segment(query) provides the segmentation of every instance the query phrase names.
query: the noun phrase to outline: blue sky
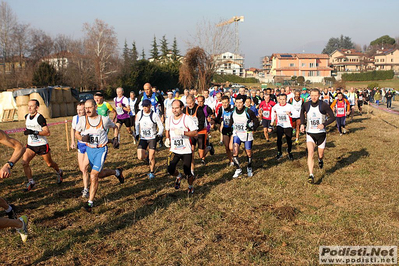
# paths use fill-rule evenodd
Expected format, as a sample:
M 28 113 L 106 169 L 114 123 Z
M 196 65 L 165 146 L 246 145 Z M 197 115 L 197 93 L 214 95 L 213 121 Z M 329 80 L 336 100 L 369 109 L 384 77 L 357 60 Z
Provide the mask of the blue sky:
M 241 0 L 215 1 L 205 0 L 150 0 L 146 1 L 110 0 L 11 0 L 7 2 L 17 16 L 20 22 L 29 23 L 32 27 L 41 29 L 54 37 L 58 34 L 63 34 L 75 38 L 82 38 L 82 27 L 85 22 L 93 23 L 96 18 L 103 20 L 114 28 L 117 34 L 120 48 L 122 48 L 125 40 L 130 44 L 135 40 L 139 53 L 144 48 L 148 56 L 154 34 L 159 40 L 164 34 L 171 44 L 175 36 L 180 50 L 184 55 L 186 48 L 185 43 L 196 30 L 197 24 L 205 19 L 216 23 L 222 20 L 227 20 L 234 16 L 245 16 L 245 21 L 239 24 L 240 44 L 240 52 L 245 55 L 245 67 L 260 67 L 261 57 L 274 53 L 295 52 L 320 53 L 330 37 L 338 37 L 342 34 L 351 37 L 352 41 L 362 46 L 379 37 L 387 34 L 394 38 L 399 36 L 399 17 L 397 13 L 399 9 L 399 0 L 338 0 L 334 1 L 318 0 L 282 0 L 276 1 L 262 0 Z

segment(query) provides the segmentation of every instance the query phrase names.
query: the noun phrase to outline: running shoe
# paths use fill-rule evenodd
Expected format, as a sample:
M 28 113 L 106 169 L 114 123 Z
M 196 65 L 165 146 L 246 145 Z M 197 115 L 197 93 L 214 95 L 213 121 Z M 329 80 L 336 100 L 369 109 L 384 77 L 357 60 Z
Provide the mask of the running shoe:
M 180 188 L 181 180 L 181 175 L 179 174 L 176 178 L 175 185 L 175 189 L 179 189 Z
M 312 173 L 311 175 L 309 175 L 308 179 L 308 183 L 313 184 L 314 184 L 314 177 Z
M 252 177 L 253 176 L 253 172 L 251 167 L 247 167 L 247 175 L 248 177 Z
M 7 215 L 9 219 L 17 219 L 16 208 L 13 204 L 8 205 L 12 208 L 10 212 L 6 212 Z
M 134 136 L 132 134 L 133 138 L 133 144 L 136 145 L 136 140 Z
M 93 207 L 93 203 L 91 203 L 87 202 L 83 207 L 83 209 L 90 213 L 91 212 Z
M 124 183 L 125 180 L 124 179 L 123 172 L 122 174 L 123 170 L 124 169 L 120 168 L 115 169 L 119 171 L 119 175 L 115 175 L 121 184 Z
M 319 168 L 322 169 L 323 169 L 324 163 L 324 161 L 323 160 L 319 160 L 318 165 L 319 163 Z
M 236 169 L 234 174 L 233 177 L 234 178 L 239 178 L 237 177 L 241 176 L 242 172 L 242 169 L 240 168 L 238 169 Z
M 150 180 L 155 178 L 155 177 L 154 173 L 151 173 L 151 171 L 148 175 L 148 176 Z
M 20 219 L 23 225 L 22 228 L 18 229 L 17 230 L 17 231 L 20 235 L 23 242 L 25 242 L 27 241 L 28 233 L 27 227 L 28 225 L 28 217 L 24 215 L 19 218 L 19 221 Z
M 57 174 L 57 184 L 61 184 L 63 181 L 63 170 L 59 169 L 59 172 Z
M 33 181 L 29 181 L 27 185 L 27 189 L 26 187 L 25 191 L 31 191 L 35 186 L 35 182 Z
M 289 160 L 294 160 L 293 154 L 291 153 L 292 152 L 288 153 L 288 156 Z
M 294 143 L 297 145 L 299 145 L 299 140 L 297 138 Z
M 82 192 L 82 197 L 84 198 L 88 198 L 89 196 L 89 190 L 87 189 L 83 189 Z
M 203 165 L 207 164 L 205 162 L 205 159 L 201 159 L 201 164 Z
M 210 154 L 213 155 L 215 154 L 215 150 L 212 143 L 209 143 L 210 150 Z
M 220 146 L 223 146 L 223 142 L 221 140 L 219 143 Z
M 269 138 L 268 140 L 267 138 L 266 142 L 270 142 Z
M 234 166 L 234 162 L 231 162 L 227 165 L 230 167 Z
M 189 187 L 187 191 L 189 195 L 194 193 L 194 187 L 189 188 L 191 187 Z
M 283 157 L 281 152 L 278 152 L 276 158 L 276 160 L 279 160 Z
M 342 129 L 343 134 L 346 134 L 347 132 L 345 128 Z

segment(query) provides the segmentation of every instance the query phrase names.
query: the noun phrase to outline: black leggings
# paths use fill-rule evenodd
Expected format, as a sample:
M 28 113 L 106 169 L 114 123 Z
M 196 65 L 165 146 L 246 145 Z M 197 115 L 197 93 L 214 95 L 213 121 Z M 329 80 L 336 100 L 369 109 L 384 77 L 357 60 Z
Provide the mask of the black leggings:
M 183 161 L 183 167 L 184 173 L 186 176 L 190 176 L 191 174 L 191 168 L 192 154 L 178 154 L 174 153 L 173 159 L 170 163 L 167 169 L 169 174 L 172 175 L 174 175 L 176 170 L 177 165 L 180 159 L 181 160 Z
M 291 128 L 282 128 L 284 127 L 277 126 L 277 144 L 278 150 L 281 154 L 282 152 L 282 138 L 284 134 L 286 137 L 288 148 L 288 152 L 290 153 L 292 149 L 292 133 L 293 129 Z
M 344 116 L 342 117 L 336 117 L 336 121 L 339 133 L 342 133 L 342 128 L 345 128 L 345 123 L 346 117 Z

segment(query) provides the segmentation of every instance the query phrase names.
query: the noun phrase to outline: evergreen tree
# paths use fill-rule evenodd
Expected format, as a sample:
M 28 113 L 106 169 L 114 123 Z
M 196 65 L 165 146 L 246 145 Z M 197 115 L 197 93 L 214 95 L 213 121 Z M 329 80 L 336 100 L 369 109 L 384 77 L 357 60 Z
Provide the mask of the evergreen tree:
M 174 39 L 172 49 L 172 59 L 173 61 L 177 61 L 180 56 L 179 52 L 180 54 L 180 51 L 178 50 L 176 38 L 175 36 Z
M 166 38 L 166 34 L 165 36 L 164 34 L 161 40 L 161 46 L 160 44 L 161 51 L 161 55 L 164 60 L 166 60 L 168 55 L 168 43 Z
M 333 38 L 335 37 L 330 38 L 326 46 L 323 50 L 322 53 L 325 54 L 330 54 L 336 50 L 341 49 L 354 49 L 355 46 L 350 37 L 341 35 L 339 38 Z
M 151 57 L 155 60 L 158 60 L 159 58 L 159 54 L 158 47 L 155 35 L 154 36 L 154 37 L 151 50 L 150 49 L 150 53 Z
M 131 54 L 131 59 L 133 64 L 137 62 L 138 58 L 138 52 L 137 50 L 135 40 L 132 45 Z
M 145 60 L 145 56 L 146 57 L 144 48 L 142 49 L 141 58 L 143 60 Z
M 46 62 L 42 62 L 39 66 L 35 71 L 33 75 L 32 85 L 37 86 L 44 86 L 55 85 L 59 83 L 60 79 L 60 77 L 55 68 L 51 65 Z
M 131 66 L 131 58 L 129 49 L 127 45 L 126 38 L 125 41 L 123 51 L 123 58 L 124 62 L 123 67 L 123 72 L 127 72 L 128 71 L 130 66 Z

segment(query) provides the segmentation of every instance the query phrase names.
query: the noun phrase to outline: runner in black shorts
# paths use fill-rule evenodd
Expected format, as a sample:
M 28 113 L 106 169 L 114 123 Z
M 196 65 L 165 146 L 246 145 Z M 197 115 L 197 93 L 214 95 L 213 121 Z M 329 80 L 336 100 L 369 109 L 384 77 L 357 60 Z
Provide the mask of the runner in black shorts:
M 217 113 L 218 113 L 217 117 L 214 120 L 216 124 L 223 124 L 222 127 L 223 143 L 225 147 L 227 158 L 228 156 L 229 162 L 229 166 L 234 166 L 234 163 L 232 161 L 232 149 L 233 151 L 232 142 L 232 136 L 233 132 L 232 121 L 232 116 L 234 108 L 233 109 L 230 105 L 230 98 L 227 96 L 222 96 L 221 100 L 222 104 Z
M 29 114 L 25 116 L 26 129 L 23 134 L 28 136 L 28 141 L 27 148 L 23 156 L 22 163 L 26 177 L 28 178 L 28 182 L 26 191 L 30 191 L 35 185 L 32 175 L 32 171 L 29 165 L 30 161 L 37 155 L 42 156 L 48 166 L 52 168 L 56 171 L 58 184 L 62 183 L 63 179 L 63 172 L 53 160 L 52 160 L 49 146 L 46 137 L 50 135 L 50 132 L 45 119 L 42 115 L 37 112 L 39 107 L 39 103 L 36 99 L 31 99 L 28 104 L 28 108 Z

